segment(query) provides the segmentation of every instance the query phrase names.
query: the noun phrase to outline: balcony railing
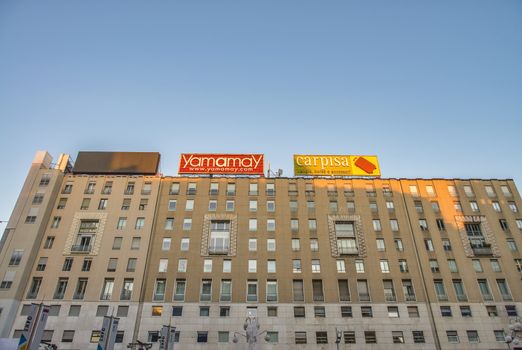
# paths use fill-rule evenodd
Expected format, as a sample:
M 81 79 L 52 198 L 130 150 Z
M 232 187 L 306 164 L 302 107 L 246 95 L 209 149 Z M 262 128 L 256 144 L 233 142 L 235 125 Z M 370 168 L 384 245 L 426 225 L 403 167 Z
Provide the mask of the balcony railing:
M 247 301 L 252 302 L 256 302 L 257 300 L 257 294 L 248 294 L 247 297 Z
M 229 293 L 222 293 L 220 297 L 220 301 L 227 301 L 227 302 L 231 301 L 231 294 Z
M 482 294 L 482 297 L 484 301 L 492 301 L 493 299 L 493 298 L 492 294 Z
M 100 297 L 101 300 L 110 300 L 112 297 L 112 293 L 102 293 L 102 295 Z
M 359 293 L 359 301 L 365 302 L 369 302 L 370 300 L 370 295 L 367 293 Z
M 390 293 L 385 293 L 385 300 L 388 302 L 395 302 L 396 300 L 396 296 L 394 294 Z
M 358 254 L 358 249 L 356 248 L 345 248 L 339 247 L 338 250 L 339 254 L 344 255 Z
M 220 247 L 216 247 L 210 246 L 209 249 L 209 254 L 214 255 L 224 255 L 228 254 L 229 250 L 229 246 Z
M 185 294 L 177 293 L 175 294 L 174 295 L 174 301 L 184 301 L 185 297 Z
M 512 296 L 509 294 L 502 294 L 502 299 L 505 301 L 509 301 L 513 300 Z
M 475 255 L 493 255 L 491 247 L 485 246 L 481 247 L 472 247 L 473 251 Z
M 125 291 L 122 291 L 120 298 L 120 300 L 130 300 L 131 298 L 131 296 L 132 292 L 127 290 L 123 290 Z
M 211 299 L 211 294 L 201 294 L 200 297 L 200 301 L 210 301 Z
M 406 301 L 416 301 L 416 296 L 413 294 L 406 294 L 405 297 Z
M 78 253 L 89 253 L 91 250 L 92 246 L 90 245 L 72 245 L 71 248 L 71 252 Z
M 267 294 L 267 302 L 273 302 L 277 301 L 277 294 Z
M 457 299 L 460 301 L 466 301 L 468 300 L 467 295 L 463 294 L 457 294 Z
M 314 295 L 313 298 L 314 301 L 324 301 L 324 295 Z
M 437 295 L 438 300 L 441 301 L 448 301 L 448 296 L 446 295 L 439 295 L 441 294 Z

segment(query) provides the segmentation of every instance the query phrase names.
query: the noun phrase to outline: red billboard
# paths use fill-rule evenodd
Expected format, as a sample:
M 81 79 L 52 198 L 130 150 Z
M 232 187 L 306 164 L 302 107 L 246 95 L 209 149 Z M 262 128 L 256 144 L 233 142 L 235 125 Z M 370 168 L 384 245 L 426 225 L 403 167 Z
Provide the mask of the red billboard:
M 190 154 L 181 154 L 178 174 L 225 174 L 248 175 L 264 175 L 264 154 Z

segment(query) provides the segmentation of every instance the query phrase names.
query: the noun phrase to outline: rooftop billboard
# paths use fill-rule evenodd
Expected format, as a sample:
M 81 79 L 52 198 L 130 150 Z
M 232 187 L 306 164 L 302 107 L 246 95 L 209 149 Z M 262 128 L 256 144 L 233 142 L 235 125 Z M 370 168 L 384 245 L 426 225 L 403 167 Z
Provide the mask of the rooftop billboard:
M 185 153 L 180 156 L 179 174 L 224 174 L 247 175 L 264 175 L 264 154 L 201 154 Z
M 368 176 L 376 177 L 381 176 L 377 156 L 348 155 L 294 155 L 294 174 L 298 176 Z

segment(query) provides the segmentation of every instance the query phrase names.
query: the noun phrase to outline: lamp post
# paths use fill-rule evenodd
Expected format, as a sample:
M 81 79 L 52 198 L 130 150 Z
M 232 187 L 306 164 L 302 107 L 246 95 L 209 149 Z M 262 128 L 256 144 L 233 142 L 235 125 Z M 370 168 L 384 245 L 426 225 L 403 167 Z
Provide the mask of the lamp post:
M 258 332 L 260 327 L 256 317 L 251 316 L 246 318 L 243 328 L 245 330 L 245 334 L 238 332 L 234 332 L 233 343 L 237 343 L 239 339 L 238 339 L 237 335 L 241 335 L 241 336 L 245 337 L 248 344 L 248 350 L 254 350 L 257 342 L 257 337 L 268 332 L 265 330 Z M 270 339 L 267 334 L 264 339 L 268 342 Z
M 510 320 L 509 330 L 509 334 L 505 336 L 505 341 L 508 346 L 508 349 L 511 349 L 510 343 L 517 345 L 521 342 L 521 340 L 518 335 L 518 332 L 522 332 L 522 325 L 520 317 L 516 317 L 515 319 Z

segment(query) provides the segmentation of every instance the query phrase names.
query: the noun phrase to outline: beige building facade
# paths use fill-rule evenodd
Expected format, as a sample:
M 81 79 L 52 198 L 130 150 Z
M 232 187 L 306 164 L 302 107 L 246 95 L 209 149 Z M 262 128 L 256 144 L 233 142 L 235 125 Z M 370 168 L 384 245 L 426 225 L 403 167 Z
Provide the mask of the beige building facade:
M 135 340 L 153 343 L 153 349 L 159 348 L 158 331 L 168 323 L 176 327 L 176 348 L 184 349 L 246 348 L 243 326 L 247 317 L 255 316 L 260 325 L 257 349 L 387 349 L 505 349 L 504 333 L 522 310 L 522 231 L 521 198 L 512 179 L 386 179 L 374 178 L 185 176 L 177 177 L 131 171 L 106 172 L 100 167 L 85 173 L 71 172 L 69 166 L 53 167 L 49 162 L 33 163 L 2 242 L 0 273 L 3 278 L 0 290 L 2 337 L 19 337 L 30 303 L 39 301 L 52 306 L 44 337 L 63 349 L 95 349 L 103 316 L 110 314 L 121 318 L 115 349 L 122 349 Z M 36 216 L 34 208 L 42 191 L 46 191 Z M 41 185 L 44 174 L 52 174 L 47 185 Z

